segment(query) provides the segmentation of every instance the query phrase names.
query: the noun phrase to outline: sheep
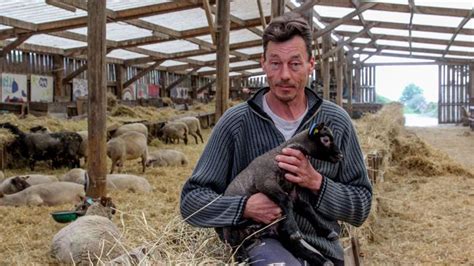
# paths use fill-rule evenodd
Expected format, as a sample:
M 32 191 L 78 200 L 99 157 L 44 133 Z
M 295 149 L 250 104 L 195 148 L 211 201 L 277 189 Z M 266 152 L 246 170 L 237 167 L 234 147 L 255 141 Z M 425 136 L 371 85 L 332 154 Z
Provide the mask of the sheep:
M 167 122 L 167 123 L 163 125 L 161 129 L 158 131 L 158 135 L 162 137 L 166 144 L 170 141 L 171 142 L 173 142 L 175 138 L 176 139 L 178 144 L 180 139 L 184 139 L 183 140 L 186 146 L 188 142 L 188 134 L 189 130 L 186 124 L 182 122 Z
M 160 166 L 158 167 L 171 166 L 182 166 L 187 164 L 188 160 L 184 153 L 175 150 L 169 149 L 164 149 L 155 151 L 149 153 L 149 156 L 147 160 L 147 167 L 151 167 L 149 166 L 155 167 Z
M 88 131 L 79 131 L 76 133 L 80 135 L 82 140 L 80 145 L 78 153 L 79 157 L 84 157 L 84 163 L 87 163 L 88 151 Z
M 146 161 L 148 156 L 148 152 L 147 141 L 146 137 L 141 133 L 133 131 L 129 131 L 117 137 L 113 138 L 107 142 L 107 155 L 112 161 L 112 165 L 110 173 L 111 175 L 114 171 L 116 165 L 119 169 L 119 173 L 121 171 L 125 160 L 130 160 L 142 157 L 142 171 L 145 172 L 146 165 Z
M 183 117 L 176 120 L 175 121 L 181 122 L 185 123 L 188 127 L 188 134 L 193 136 L 195 138 L 196 144 L 198 144 L 198 140 L 197 135 L 200 138 L 202 143 L 204 143 L 203 138 L 201 132 L 201 127 L 199 119 L 195 117 L 187 116 L 188 117 Z
M 108 174 L 106 177 L 108 190 L 125 190 L 133 192 L 149 192 L 152 190 L 151 186 L 147 180 L 143 177 L 127 174 Z M 85 182 L 85 175 L 86 171 L 79 168 L 75 168 L 66 173 L 65 175 L 60 178 L 61 181 L 72 182 L 77 183 L 83 185 Z
M 129 124 L 125 124 L 120 126 L 114 131 L 110 132 L 112 133 L 113 132 L 112 137 L 113 138 L 117 137 L 127 132 L 132 131 L 140 132 L 140 133 L 144 134 L 147 139 L 148 139 L 148 128 L 142 123 L 131 123 Z
M 114 214 L 115 207 L 109 198 L 101 198 L 99 202 L 95 202 L 87 208 L 85 215 L 80 217 L 76 220 L 62 229 L 53 237 L 50 251 L 51 255 L 61 263 L 74 264 L 97 264 L 99 260 L 102 261 L 112 259 L 121 255 L 120 245 L 114 244 L 120 240 L 121 236 L 120 232 L 116 225 L 110 220 L 112 212 Z
M 255 193 L 260 192 L 264 194 L 278 204 L 286 218 L 280 222 L 277 229 L 280 235 L 288 245 L 293 253 L 306 260 L 312 265 L 320 265 L 328 261 L 315 249 L 310 246 L 303 238 L 294 217 L 294 211 L 300 212 L 306 215 L 305 217 L 312 223 L 316 230 L 329 239 L 337 239 L 337 234 L 322 224 L 317 217 L 315 212 L 311 205 L 304 201 L 297 196 L 295 185 L 284 178 L 285 173 L 282 169 L 278 167 L 275 157 L 280 154 L 283 148 L 290 148 L 297 149 L 306 155 L 321 160 L 336 163 L 342 159 L 342 154 L 337 146 L 333 143 L 333 136 L 331 130 L 322 123 L 317 125 L 313 124 L 308 131 L 303 131 L 279 146 L 267 152 L 253 160 L 250 164 L 233 179 L 224 193 L 224 196 L 249 196 Z M 234 247 L 240 244 L 248 234 L 249 226 L 237 228 L 225 227 L 223 231 L 225 239 Z M 245 252 L 240 249 L 239 252 Z
M 25 181 L 28 185 L 28 186 L 41 184 L 45 183 L 58 182 L 58 180 L 55 175 L 50 175 L 30 174 L 32 175 L 13 176 L 5 179 L 0 185 L 0 193 L 7 194 L 13 194 L 22 190 L 26 188 L 23 183 L 20 183 L 19 179 Z
M 152 190 L 151 186 L 147 179 L 139 176 L 127 174 L 108 174 L 107 177 L 107 189 L 112 190 L 116 189 L 119 190 L 125 190 L 133 192 L 151 192 Z
M 0 194 L 0 206 L 24 206 L 22 205 L 34 206 L 45 205 L 49 206 L 58 205 L 66 203 L 78 203 L 85 195 L 84 186 L 78 184 L 67 182 L 51 182 L 53 183 L 48 183 L 31 186 L 17 193 L 9 195 Z

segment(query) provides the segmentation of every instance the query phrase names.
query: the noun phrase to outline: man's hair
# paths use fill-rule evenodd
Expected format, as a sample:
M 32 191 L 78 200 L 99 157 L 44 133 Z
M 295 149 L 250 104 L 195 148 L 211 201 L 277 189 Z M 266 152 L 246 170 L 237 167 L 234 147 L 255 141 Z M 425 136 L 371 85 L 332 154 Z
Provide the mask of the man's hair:
M 307 21 L 300 14 L 293 12 L 289 12 L 277 17 L 273 18 L 264 31 L 263 36 L 263 40 L 264 58 L 266 55 L 267 46 L 270 41 L 275 42 L 284 42 L 289 40 L 296 36 L 302 37 L 305 43 L 308 56 L 308 61 L 311 57 L 312 53 L 312 34 L 311 29 Z

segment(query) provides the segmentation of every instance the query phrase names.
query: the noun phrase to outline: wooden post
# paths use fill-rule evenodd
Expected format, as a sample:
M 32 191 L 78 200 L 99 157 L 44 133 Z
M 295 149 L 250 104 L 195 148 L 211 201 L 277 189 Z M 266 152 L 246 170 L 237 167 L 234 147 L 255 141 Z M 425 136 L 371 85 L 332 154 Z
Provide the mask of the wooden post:
M 115 66 L 116 78 L 116 93 L 117 99 L 121 100 L 122 99 L 122 95 L 124 88 L 123 84 L 125 83 L 126 79 L 126 69 L 124 65 L 120 64 L 116 64 Z
M 350 116 L 352 117 L 352 113 L 353 107 L 352 108 L 353 89 L 353 53 L 349 53 L 349 54 L 347 58 L 347 67 L 348 71 L 347 75 L 348 91 L 348 105 L 347 110 Z
M 337 74 L 336 76 L 337 80 L 337 89 L 336 100 L 336 104 L 342 107 L 343 92 L 344 76 L 343 72 L 344 64 L 344 49 L 340 49 L 337 54 L 337 70 L 336 68 Z
M 88 97 L 89 101 L 88 108 L 88 165 L 89 185 L 85 195 L 93 198 L 97 198 L 102 196 L 106 196 L 106 180 L 107 168 L 106 145 L 106 87 L 107 83 L 106 74 L 106 16 L 105 11 L 106 5 L 106 1 L 87 1 L 88 11 L 88 54 L 87 58 L 88 62 Z
M 328 57 L 324 59 L 323 58 L 323 63 L 321 67 L 322 69 L 321 74 L 322 72 L 323 84 L 323 98 L 329 101 L 330 97 L 329 91 L 330 87 L 330 72 L 329 57 Z M 325 35 L 324 34 L 322 44 L 323 54 L 327 53 L 331 48 L 331 38 L 329 33 Z
M 65 94 L 63 90 L 63 82 L 62 82 L 64 75 L 64 65 L 63 60 L 64 62 L 64 57 L 60 55 L 54 55 L 53 58 L 53 62 L 54 88 L 53 97 L 56 98 L 56 96 L 64 96 Z
M 218 0 L 217 5 L 217 41 L 217 66 L 216 111 L 216 121 L 220 118 L 227 108 L 227 104 L 229 96 L 229 41 L 230 19 L 230 4 L 228 0 Z
M 272 0 L 271 5 L 271 16 L 272 18 L 283 15 L 284 11 L 284 0 Z

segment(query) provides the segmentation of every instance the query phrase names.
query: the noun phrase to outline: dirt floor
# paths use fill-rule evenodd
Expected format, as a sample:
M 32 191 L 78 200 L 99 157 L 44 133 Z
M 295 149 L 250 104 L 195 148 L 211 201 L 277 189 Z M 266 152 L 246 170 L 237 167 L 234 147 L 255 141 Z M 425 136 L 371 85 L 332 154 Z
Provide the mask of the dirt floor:
M 470 264 L 474 264 L 474 178 L 461 175 L 451 175 L 431 176 L 427 171 L 426 176 L 420 175 L 386 176 L 385 181 L 377 185 L 376 192 L 377 203 L 376 208 L 376 222 L 371 226 L 374 233 L 371 240 L 362 249 L 365 255 L 364 262 L 369 265 L 392 264 L 399 265 L 425 263 Z M 407 132 L 415 134 L 434 148 L 441 151 L 470 170 L 474 170 L 474 132 L 468 128 L 459 126 L 439 126 L 435 127 L 415 127 L 407 128 Z

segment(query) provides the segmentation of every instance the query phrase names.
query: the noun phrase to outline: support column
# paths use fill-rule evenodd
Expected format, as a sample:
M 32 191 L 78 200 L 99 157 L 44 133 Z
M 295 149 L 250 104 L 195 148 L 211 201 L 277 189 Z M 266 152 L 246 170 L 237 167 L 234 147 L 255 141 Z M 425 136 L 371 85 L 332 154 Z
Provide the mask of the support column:
M 330 92 L 329 94 L 330 86 L 330 70 L 329 57 L 328 57 L 324 59 L 323 58 L 322 68 L 322 72 L 321 70 L 323 81 L 323 98 L 327 100 L 331 99 L 330 98 Z M 323 54 L 324 54 L 331 50 L 331 40 L 330 33 L 328 33 L 323 36 L 323 44 L 322 42 Z
M 337 75 L 336 74 L 337 82 L 337 87 L 336 104 L 342 107 L 343 92 L 344 76 L 343 72 L 344 64 L 344 49 L 340 49 L 337 54 L 337 69 L 336 67 Z
M 227 0 L 218 0 L 217 5 L 217 53 L 217 66 L 216 111 L 216 122 L 227 109 L 229 94 L 229 41 L 230 19 L 230 2 Z
M 88 173 L 90 182 L 87 190 L 86 195 L 93 198 L 97 198 L 102 196 L 106 196 L 106 181 L 107 167 L 106 144 L 106 109 L 107 105 L 106 98 L 106 87 L 107 83 L 106 72 L 106 16 L 105 11 L 106 5 L 106 1 L 87 1 L 88 13 L 88 54 L 87 58 L 89 71 L 88 72 L 88 97 L 89 101 L 88 108 Z
M 116 78 L 116 95 L 117 99 L 121 100 L 122 99 L 122 95 L 124 88 L 124 86 L 123 86 L 126 80 L 126 68 L 124 65 L 120 64 L 115 64 Z
M 64 77 L 64 65 L 63 60 L 64 62 L 64 57 L 60 55 L 54 55 L 53 58 L 53 64 L 54 86 L 53 99 L 54 99 L 58 96 L 64 96 L 63 86 L 63 82 L 62 81 Z

